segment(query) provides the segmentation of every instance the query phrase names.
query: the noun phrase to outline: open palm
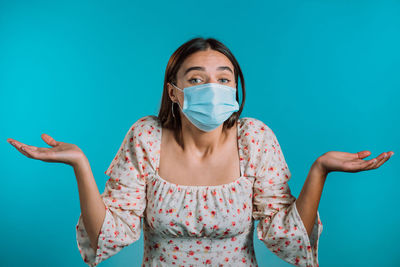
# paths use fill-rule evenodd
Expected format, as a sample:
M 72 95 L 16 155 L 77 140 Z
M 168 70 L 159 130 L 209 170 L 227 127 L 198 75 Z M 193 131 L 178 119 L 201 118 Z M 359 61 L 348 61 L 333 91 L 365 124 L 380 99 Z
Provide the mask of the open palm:
M 26 156 L 33 159 L 38 159 L 47 162 L 55 162 L 64 163 L 73 166 L 81 159 L 84 154 L 80 148 L 74 144 L 66 143 L 54 140 L 52 137 L 46 134 L 42 134 L 42 139 L 52 148 L 30 146 L 10 138 L 6 140 L 15 147 L 19 151 Z
M 355 153 L 351 153 L 336 151 L 329 151 L 322 155 L 319 159 L 320 164 L 326 173 L 334 171 L 352 172 L 356 172 L 368 170 L 375 169 L 379 167 L 389 159 L 394 153 L 393 151 L 381 153 L 378 157 L 368 160 L 363 160 L 372 153 L 369 151 L 363 151 Z

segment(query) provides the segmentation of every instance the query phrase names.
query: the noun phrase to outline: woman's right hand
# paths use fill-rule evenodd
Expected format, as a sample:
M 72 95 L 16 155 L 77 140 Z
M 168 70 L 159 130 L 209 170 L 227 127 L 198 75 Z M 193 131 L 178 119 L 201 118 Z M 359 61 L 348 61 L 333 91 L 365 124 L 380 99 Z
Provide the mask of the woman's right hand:
M 64 163 L 75 167 L 85 156 L 81 149 L 77 146 L 73 144 L 66 143 L 54 140 L 53 138 L 46 134 L 42 134 L 42 139 L 52 148 L 30 146 L 10 138 L 7 139 L 8 142 L 13 145 L 19 151 L 26 156 L 33 159 L 38 159 L 47 162 L 55 162 Z

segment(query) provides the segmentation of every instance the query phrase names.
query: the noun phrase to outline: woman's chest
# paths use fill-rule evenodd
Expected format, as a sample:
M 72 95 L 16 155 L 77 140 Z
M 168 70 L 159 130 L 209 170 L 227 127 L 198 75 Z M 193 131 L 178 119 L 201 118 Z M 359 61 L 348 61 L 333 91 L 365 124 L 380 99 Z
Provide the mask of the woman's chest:
M 253 195 L 252 184 L 252 180 L 242 177 L 232 183 L 221 186 L 201 187 L 183 187 L 171 184 L 156 177 L 151 179 L 147 187 L 147 204 L 145 214 L 145 219 L 151 230 L 162 236 L 177 237 L 187 236 L 192 237 L 210 237 L 214 238 L 223 237 L 232 237 L 247 231 L 250 229 L 252 222 L 252 201 Z
M 168 181 L 175 184 L 182 185 L 200 186 L 207 185 L 212 186 L 224 184 L 227 184 L 236 180 L 241 176 L 240 158 L 237 144 L 237 140 L 232 134 L 228 139 L 223 146 L 222 146 L 211 156 L 202 159 L 195 155 L 183 152 L 173 139 L 172 134 L 168 131 L 165 130 L 162 138 L 158 171 L 159 176 Z

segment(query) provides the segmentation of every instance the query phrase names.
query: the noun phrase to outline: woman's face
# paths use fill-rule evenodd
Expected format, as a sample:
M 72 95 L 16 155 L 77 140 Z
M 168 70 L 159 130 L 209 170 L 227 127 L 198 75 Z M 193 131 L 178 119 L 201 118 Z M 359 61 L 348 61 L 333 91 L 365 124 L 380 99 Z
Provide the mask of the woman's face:
M 217 83 L 235 88 L 236 88 L 236 85 L 233 66 L 229 59 L 223 54 L 217 51 L 209 49 L 205 51 L 199 51 L 189 56 L 183 63 L 177 73 L 177 79 L 176 86 L 183 90 L 187 87 L 207 83 Z M 174 102 L 178 101 L 181 107 L 183 107 L 184 94 L 182 91 L 178 90 L 170 84 L 168 84 L 168 90 L 170 98 Z

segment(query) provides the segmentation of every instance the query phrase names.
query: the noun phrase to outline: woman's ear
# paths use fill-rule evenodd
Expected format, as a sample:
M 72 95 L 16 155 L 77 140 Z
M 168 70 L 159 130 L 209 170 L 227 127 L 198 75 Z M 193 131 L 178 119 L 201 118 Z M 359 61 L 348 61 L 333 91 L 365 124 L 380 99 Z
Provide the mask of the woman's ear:
M 178 101 L 177 97 L 175 95 L 175 91 L 173 86 L 169 83 L 167 83 L 167 86 L 168 94 L 172 102 L 174 102 Z

